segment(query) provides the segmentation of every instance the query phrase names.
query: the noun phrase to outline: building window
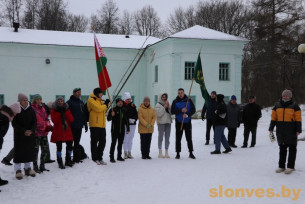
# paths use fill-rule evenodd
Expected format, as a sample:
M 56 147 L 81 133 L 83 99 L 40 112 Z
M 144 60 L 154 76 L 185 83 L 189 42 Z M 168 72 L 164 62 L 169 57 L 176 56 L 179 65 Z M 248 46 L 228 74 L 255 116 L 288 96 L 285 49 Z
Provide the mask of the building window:
M 230 96 L 224 96 L 224 102 L 227 103 L 230 101 Z
M 63 97 L 65 101 L 65 95 L 56 95 L 55 99 L 56 101 L 58 97 Z
M 195 66 L 195 62 L 185 62 L 185 78 L 183 79 L 188 80 L 192 80 L 194 73 Z
M 158 65 L 155 65 L 155 73 L 154 78 L 155 76 L 154 81 L 154 82 L 158 82 Z
M 155 106 L 158 102 L 158 95 L 154 95 L 154 99 L 155 103 L 154 102 Z
M 4 104 L 4 95 L 2 94 L 0 94 L 0 106 Z
M 32 102 L 35 95 L 31 94 L 30 96 L 29 94 L 29 101 Z
M 85 103 L 88 101 L 89 97 L 89 95 L 81 95 L 81 98 L 80 99 Z
M 229 63 L 219 63 L 219 80 L 224 81 L 228 81 L 230 80 L 229 75 L 230 74 L 229 71 Z
M 196 105 L 196 96 L 192 95 L 194 96 L 190 96 L 190 98 L 192 101 L 195 107 Z

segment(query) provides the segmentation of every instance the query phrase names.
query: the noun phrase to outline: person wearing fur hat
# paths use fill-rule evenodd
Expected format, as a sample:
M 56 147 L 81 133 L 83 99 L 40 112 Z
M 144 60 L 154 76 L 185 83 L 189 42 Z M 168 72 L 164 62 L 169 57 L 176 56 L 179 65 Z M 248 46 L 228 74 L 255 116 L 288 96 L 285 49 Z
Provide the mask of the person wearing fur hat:
M 143 102 L 140 106 L 138 113 L 139 122 L 138 129 L 139 135 L 140 133 L 141 147 L 142 159 L 151 159 L 150 154 L 150 148 L 151 144 L 152 134 L 154 131 L 154 126 L 156 118 L 156 114 L 154 109 L 151 107 L 150 102 L 150 98 L 145 96 Z
M 3 105 L 0 108 L 0 153 L 3 145 L 3 139 L 7 132 L 9 128 L 9 123 L 12 122 L 12 121 L 17 114 L 21 112 L 21 110 L 20 103 L 18 102 L 9 106 Z M 0 186 L 8 184 L 8 181 L 6 180 L 2 180 L 0 176 Z
M 277 140 L 279 147 L 279 157 L 278 168 L 275 173 L 278 173 L 284 172 L 286 174 L 291 174 L 295 169 L 295 165 L 297 150 L 297 138 L 302 131 L 302 115 L 301 110 L 297 103 L 292 100 L 292 92 L 286 89 L 282 93 L 281 99 L 277 102 L 272 110 L 270 126 L 269 127 L 270 134 L 273 134 L 274 127 L 276 126 L 276 132 Z M 289 150 L 288 157 L 288 162 L 286 167 L 287 150 Z
M 33 163 L 33 168 L 36 173 L 40 173 L 44 171 L 49 171 L 49 170 L 45 168 L 45 161 L 47 156 L 48 150 L 48 140 L 47 136 L 49 131 L 51 130 L 51 126 L 50 122 L 48 118 L 48 115 L 42 103 L 42 99 L 41 95 L 37 94 L 33 96 L 32 104 L 31 105 L 36 114 L 37 124 L 35 134 L 35 144 L 36 142 L 35 149 L 35 159 Z M 40 162 L 40 166 L 38 169 L 38 161 L 39 147 L 41 148 Z
M 133 157 L 131 153 L 134 135 L 135 133 L 136 125 L 138 118 L 138 114 L 136 105 L 132 102 L 132 98 L 130 93 L 129 92 L 125 92 L 123 98 L 124 102 L 123 106 L 123 110 L 124 110 L 128 118 L 130 127 L 130 131 L 127 135 L 127 130 L 125 130 L 124 140 L 123 144 L 124 154 L 124 159 L 132 159 Z
M 58 165 L 60 169 L 65 169 L 65 167 L 66 166 L 72 167 L 74 163 L 72 162 L 71 158 L 73 147 L 73 138 L 71 128 L 71 123 L 72 123 L 74 119 L 67 103 L 66 104 L 63 97 L 58 97 L 53 105 L 53 109 L 51 111 L 51 119 L 54 125 L 52 132 L 51 138 L 51 142 L 56 144 L 57 150 L 56 155 L 57 153 L 57 159 Z M 66 150 L 65 166 L 63 164 L 62 155 L 62 144 L 66 142 Z
M 244 139 L 243 146 L 240 148 L 247 148 L 248 144 L 248 141 L 250 133 L 251 131 L 252 137 L 251 142 L 251 146 L 249 147 L 255 147 L 256 143 L 256 136 L 258 120 L 260 119 L 262 115 L 260 106 L 256 104 L 256 97 L 254 96 L 250 96 L 249 99 L 249 103 L 244 107 L 242 115 L 244 126 Z
M 122 147 L 124 139 L 125 131 L 126 128 L 126 134 L 128 135 L 130 130 L 129 123 L 129 121 L 125 112 L 123 109 L 123 100 L 119 98 L 117 99 L 116 100 L 116 107 L 112 109 L 113 110 L 109 112 L 107 117 L 107 121 L 112 121 L 111 128 L 111 132 L 112 140 L 110 150 L 110 162 L 115 163 L 114 155 L 115 147 L 118 140 L 117 153 L 117 160 L 120 161 L 125 161 L 122 157 Z
M 28 176 L 35 177 L 36 173 L 35 171 L 31 169 L 31 162 L 33 162 L 35 157 L 35 137 L 36 125 L 37 121 L 35 112 L 31 106 L 26 95 L 19 93 L 18 96 L 18 100 L 21 106 L 21 112 L 15 116 L 12 122 L 12 125 L 14 129 L 14 169 L 16 173 L 16 178 L 19 180 L 23 178 L 23 175 L 21 169 L 21 163 L 25 163 L 24 164 L 25 175 Z
M 225 147 L 225 151 L 222 152 L 224 153 L 228 153 L 232 151 L 224 134 L 224 130 L 226 126 L 227 122 L 227 110 L 226 105 L 224 102 L 224 95 L 220 94 L 217 94 L 217 106 L 215 112 L 214 111 L 215 117 L 215 122 L 214 120 L 215 128 L 215 151 L 211 152 L 211 154 L 221 154 L 220 148 L 221 150 L 221 144 Z
M 89 113 L 89 124 L 90 128 L 91 146 L 91 157 L 93 161 L 97 163 L 97 165 L 107 165 L 107 163 L 103 161 L 103 154 L 106 143 L 106 112 L 108 107 L 109 99 L 105 100 L 105 104 L 102 100 L 103 93 L 101 89 L 96 87 L 91 95 L 90 93 L 90 97 L 87 102 L 87 106 Z
M 74 140 L 73 153 L 73 161 L 77 163 L 79 163 L 81 159 L 79 153 L 80 143 L 82 132 L 83 127 L 85 127 L 85 132 L 87 132 L 88 128 L 86 116 L 84 109 L 84 102 L 80 99 L 81 97 L 81 88 L 76 88 L 73 90 L 73 94 L 67 102 L 72 113 L 74 120 L 71 124 L 71 128 Z
M 168 152 L 168 150 L 170 142 L 169 140 L 170 136 L 172 119 L 171 116 L 171 107 L 168 101 L 168 94 L 166 93 L 161 93 L 158 98 L 158 102 L 155 107 L 156 114 L 157 118 L 158 132 L 158 143 L 159 153 L 158 158 L 170 158 Z M 163 136 L 165 136 L 165 155 L 162 154 L 162 146 Z
M 232 95 L 230 100 L 228 104 L 227 105 L 227 118 L 228 136 L 228 142 L 231 148 L 237 148 L 236 143 L 235 145 L 237 129 L 240 125 L 241 119 L 241 115 L 240 106 L 236 103 L 237 99 L 235 95 Z

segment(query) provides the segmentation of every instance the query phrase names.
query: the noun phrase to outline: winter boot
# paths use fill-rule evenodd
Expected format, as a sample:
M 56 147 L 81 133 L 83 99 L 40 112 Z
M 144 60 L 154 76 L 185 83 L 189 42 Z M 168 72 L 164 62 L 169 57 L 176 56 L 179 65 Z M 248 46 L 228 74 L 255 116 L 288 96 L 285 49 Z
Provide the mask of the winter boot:
M 133 159 L 133 155 L 132 157 L 131 152 L 128 152 L 128 157 L 129 159 Z
M 52 163 L 56 161 L 54 160 L 49 159 L 51 160 L 46 160 L 45 163 Z
M 197 159 L 196 158 L 193 154 L 194 153 L 190 152 L 189 157 L 189 158 L 193 159 Z
M 288 175 L 289 174 L 290 174 L 295 170 L 291 168 L 288 168 L 283 172 Z
M 216 150 L 212 152 L 210 153 L 212 154 L 221 154 L 221 152 Z
M 41 172 L 38 167 L 38 166 L 37 162 L 33 162 L 33 168 L 36 173 L 40 174 Z
M 0 177 L 0 186 L 2 186 L 8 184 L 8 181 L 6 180 L 2 180 Z
M 120 161 L 126 161 L 122 158 L 121 154 L 118 154 L 117 156 L 117 160 Z
M 125 151 L 124 154 L 124 159 L 128 159 L 128 152 Z
M 285 171 L 285 168 L 279 168 L 274 172 L 279 173 L 281 173 Z
M 110 155 L 110 161 L 111 163 L 115 163 L 116 162 L 113 155 Z
M 162 149 L 159 149 L 159 153 L 158 158 L 165 158 L 163 154 L 162 153 Z
M 107 163 L 102 160 L 100 162 L 101 165 L 107 165 Z
M 61 152 L 57 152 L 57 159 L 58 165 L 60 169 L 65 169 L 65 166 L 63 164 Z
M 168 149 L 165 149 L 165 158 L 170 158 L 170 157 L 168 153 Z
M 10 161 L 6 158 L 2 158 L 4 159 L 0 162 L 3 163 L 4 165 L 11 166 L 12 166 L 12 162 L 11 164 Z
M 225 151 L 222 152 L 226 154 L 232 151 L 232 150 L 229 146 L 228 149 L 227 147 Z
M 36 176 L 36 172 L 30 168 L 26 169 L 24 169 L 26 177 L 27 176 L 35 177 Z
M 206 140 L 206 141 L 205 145 L 209 145 L 209 140 Z
M 42 172 L 46 171 L 49 172 L 51 170 L 46 169 L 44 164 L 42 162 L 40 165 L 40 171 Z
M 23 177 L 22 171 L 21 170 L 17 170 L 16 173 L 16 177 L 15 175 L 16 179 L 21 180 Z
M 145 157 L 147 158 L 146 159 L 152 160 L 150 159 L 152 159 L 149 155 Z
M 65 166 L 73 167 L 74 164 L 72 160 L 71 159 L 72 151 L 68 151 L 68 153 L 66 155 L 65 162 Z
M 180 154 L 181 153 L 177 152 L 175 159 L 180 159 Z

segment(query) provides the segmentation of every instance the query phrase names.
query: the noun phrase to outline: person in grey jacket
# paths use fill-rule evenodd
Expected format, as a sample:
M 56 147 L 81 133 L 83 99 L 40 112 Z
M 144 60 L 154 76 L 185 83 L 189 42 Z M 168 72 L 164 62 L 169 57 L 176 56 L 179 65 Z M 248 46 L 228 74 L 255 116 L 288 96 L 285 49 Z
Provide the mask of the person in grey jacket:
M 237 99 L 235 95 L 232 95 L 231 98 L 230 102 L 227 105 L 227 117 L 228 137 L 228 141 L 229 145 L 233 148 L 236 148 L 237 146 L 235 144 L 237 128 L 240 126 L 241 118 L 240 106 L 238 105 L 236 101 Z
M 171 158 L 168 154 L 168 150 L 170 142 L 169 141 L 170 136 L 172 119 L 171 116 L 171 109 L 170 105 L 168 101 L 168 94 L 166 93 L 161 93 L 158 98 L 158 102 L 155 107 L 155 111 L 157 116 L 158 134 L 159 134 L 158 139 L 158 143 L 159 153 L 158 157 L 161 158 Z M 165 157 L 162 153 L 162 147 L 163 137 L 165 134 Z

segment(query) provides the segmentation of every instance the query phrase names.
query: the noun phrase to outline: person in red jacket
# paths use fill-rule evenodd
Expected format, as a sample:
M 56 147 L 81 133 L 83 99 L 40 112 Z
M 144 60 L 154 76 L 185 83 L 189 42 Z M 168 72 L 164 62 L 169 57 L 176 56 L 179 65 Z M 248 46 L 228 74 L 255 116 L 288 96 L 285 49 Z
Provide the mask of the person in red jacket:
M 72 167 L 73 165 L 71 158 L 73 147 L 73 139 L 72 132 L 70 126 L 74 119 L 67 103 L 66 104 L 63 97 L 58 97 L 53 105 L 53 108 L 51 112 L 51 119 L 54 125 L 52 132 L 51 138 L 51 142 L 56 143 L 57 149 L 57 161 L 60 169 L 65 169 L 66 165 Z M 63 166 L 62 153 L 62 143 L 66 142 L 66 153 L 65 167 L 64 164 Z

